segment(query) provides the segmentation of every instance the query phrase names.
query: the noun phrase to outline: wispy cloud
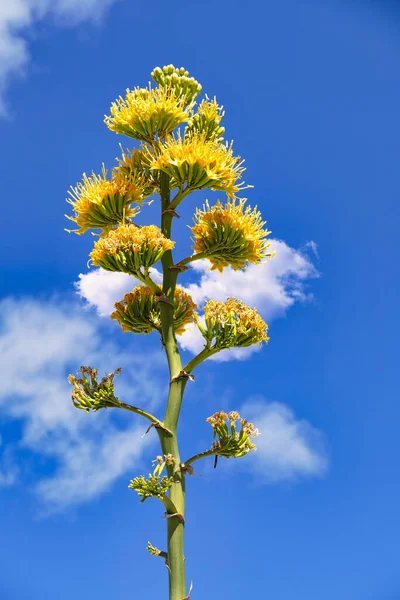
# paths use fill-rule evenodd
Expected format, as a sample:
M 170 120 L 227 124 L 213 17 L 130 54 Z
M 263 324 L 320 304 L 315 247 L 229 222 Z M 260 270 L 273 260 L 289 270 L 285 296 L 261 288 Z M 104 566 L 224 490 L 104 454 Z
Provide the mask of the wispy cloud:
M 73 372 L 82 364 L 90 364 L 99 368 L 100 373 L 122 366 L 121 384 L 117 381 L 117 393 L 128 402 L 133 398 L 147 408 L 156 406 L 161 395 L 158 381 L 149 371 L 151 364 L 160 366 L 160 353 L 148 356 L 123 352 L 115 345 L 107 341 L 107 335 L 101 332 L 94 318 L 87 314 L 82 314 L 69 304 L 8 299 L 0 302 L 0 363 L 1 375 L 0 406 L 4 418 L 22 421 L 22 438 L 13 445 L 8 445 L 8 452 L 17 453 L 20 447 L 56 460 L 56 467 L 53 473 L 45 477 L 39 473 L 35 492 L 54 510 L 79 502 L 87 501 L 105 490 L 122 474 L 137 465 L 151 437 L 141 438 L 147 423 L 131 417 L 117 425 L 113 418 L 112 410 L 89 414 L 76 410 L 71 403 L 70 387 L 66 380 L 67 372 Z M 12 483 L 13 472 L 5 471 L 0 481 L 3 485 Z
M 258 398 L 244 405 L 241 409 L 241 414 L 255 423 L 261 434 L 256 440 L 257 450 L 246 463 L 246 467 L 254 472 L 261 483 L 294 480 L 307 477 L 323 475 L 327 469 L 328 461 L 324 445 L 324 439 L 322 433 L 307 421 L 297 419 L 293 412 L 287 405 L 277 402 L 266 402 L 264 398 Z
M 0 435 L 0 487 L 8 487 L 14 484 L 17 478 L 18 470 L 7 449 L 4 452 L 2 447 L 3 443 L 2 438 Z
M 315 257 L 317 250 L 316 242 L 307 242 L 304 251 L 293 249 L 281 240 L 272 240 L 271 248 L 276 251 L 275 257 L 261 265 L 253 265 L 244 271 L 235 271 L 226 268 L 222 274 L 209 270 L 209 261 L 203 260 L 193 263 L 193 271 L 198 277 L 198 281 L 185 287 L 200 308 L 211 298 L 224 301 L 229 297 L 233 296 L 256 308 L 267 322 L 285 315 L 291 306 L 299 302 L 310 302 L 314 296 L 306 289 L 310 279 L 319 277 L 319 273 L 308 256 L 306 250 L 310 249 Z M 95 307 L 101 316 L 107 316 L 112 312 L 114 303 L 120 299 L 137 284 L 137 280 L 128 275 L 108 272 L 98 269 L 85 274 L 81 274 L 76 285 L 79 295 L 87 301 L 89 305 Z M 194 354 L 202 349 L 204 341 L 197 327 L 189 326 L 185 334 L 179 337 L 179 342 L 182 348 Z M 251 353 L 258 350 L 258 346 L 244 349 L 231 349 L 217 354 L 212 360 L 223 361 L 247 358 Z M 153 273 L 157 279 L 160 273 L 153 269 Z
M 7 86 L 13 76 L 24 74 L 29 63 L 29 48 L 25 37 L 27 30 L 43 19 L 51 19 L 55 26 L 71 27 L 86 21 L 98 22 L 102 17 L 105 10 L 117 0 L 5 0 L 0 3 L 0 116 L 5 116 L 7 112 L 4 98 Z

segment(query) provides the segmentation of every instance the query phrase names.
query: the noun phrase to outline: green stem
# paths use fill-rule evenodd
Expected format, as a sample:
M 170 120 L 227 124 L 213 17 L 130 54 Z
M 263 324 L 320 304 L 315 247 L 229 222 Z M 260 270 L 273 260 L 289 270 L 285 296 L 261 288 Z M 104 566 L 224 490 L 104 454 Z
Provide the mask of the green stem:
M 177 428 L 186 379 L 182 378 L 172 381 L 182 370 L 180 355 L 174 332 L 174 309 L 172 304 L 160 302 L 160 310 L 163 342 L 168 360 L 170 381 L 169 392 L 164 424 L 172 435 L 168 435 L 164 430 L 158 430 L 163 454 L 171 454 L 175 461 L 175 465 L 167 465 L 168 476 L 174 476 L 174 483 L 170 490 L 170 500 L 176 508 L 176 512 L 183 517 L 185 508 L 185 474 L 180 469 L 180 459 L 177 435 Z M 186 582 L 184 556 L 184 522 L 176 517 L 167 518 L 167 548 L 169 572 L 169 600 L 183 600 L 186 596 Z M 172 225 L 173 213 L 164 211 L 170 208 L 169 176 L 161 172 L 160 176 L 161 194 L 161 228 L 164 235 L 170 239 Z M 163 277 L 163 293 L 173 302 L 178 273 L 170 268 L 173 264 L 172 252 L 167 250 L 162 257 Z
M 153 424 L 158 427 L 162 429 L 167 433 L 171 433 L 167 429 L 162 422 L 150 413 L 139 408 L 123 402 L 119 400 L 117 400 L 107 406 L 110 408 L 120 408 L 132 412 L 141 416 L 148 420 Z
M 185 197 L 190 194 L 193 190 L 189 189 L 187 186 L 185 190 L 180 190 L 175 196 L 172 200 L 169 205 L 170 210 L 175 210 Z
M 199 453 L 190 458 L 183 463 L 182 464 L 182 468 L 184 468 L 203 458 L 204 458 L 216 455 L 218 453 L 218 449 L 212 450 L 214 449 L 210 449 L 201 453 Z
M 162 293 L 160 288 L 151 278 L 148 274 L 144 273 L 144 274 L 139 271 L 134 274 L 133 275 L 143 283 L 152 289 L 152 291 L 156 294 L 154 295 L 159 295 Z
M 209 253 L 203 252 L 205 253 L 197 253 L 179 261 L 175 266 L 176 267 L 182 267 L 190 263 L 200 259 L 209 257 Z
M 214 347 L 211 348 L 206 347 L 196 356 L 184 367 L 184 371 L 189 374 L 199 365 L 208 358 L 220 351 Z

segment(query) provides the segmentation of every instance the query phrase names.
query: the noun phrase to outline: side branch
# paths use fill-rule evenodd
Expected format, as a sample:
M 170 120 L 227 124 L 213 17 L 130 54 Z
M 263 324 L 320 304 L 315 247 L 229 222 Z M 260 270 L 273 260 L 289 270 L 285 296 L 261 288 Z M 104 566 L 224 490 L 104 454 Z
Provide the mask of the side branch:
M 118 400 L 114 402 L 109 404 L 108 407 L 113 408 L 120 408 L 134 413 L 139 415 L 143 417 L 149 421 L 157 428 L 161 429 L 172 436 L 172 432 L 164 426 L 162 422 L 150 413 L 144 410 Z
M 203 258 L 207 258 L 210 254 L 205 252 L 204 253 L 200 253 L 194 254 L 181 260 L 172 267 L 171 268 L 182 270 L 184 270 L 184 267 L 190 263 L 194 262 Z
M 220 351 L 219 349 L 214 347 L 210 348 L 206 346 L 203 350 L 188 363 L 184 368 L 184 372 L 187 374 L 191 374 L 193 370 L 208 358 L 212 356 Z
M 181 468 L 184 472 L 187 468 L 195 462 L 203 458 L 214 456 L 219 453 L 218 452 L 218 448 L 214 449 L 210 449 L 206 451 L 197 454 L 193 456 L 181 464 Z

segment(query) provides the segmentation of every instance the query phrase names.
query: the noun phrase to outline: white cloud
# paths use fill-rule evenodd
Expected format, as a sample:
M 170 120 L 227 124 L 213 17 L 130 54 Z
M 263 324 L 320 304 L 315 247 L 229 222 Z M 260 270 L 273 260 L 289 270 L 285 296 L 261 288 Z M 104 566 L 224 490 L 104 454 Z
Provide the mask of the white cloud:
M 71 389 L 65 377 L 83 363 L 98 367 L 100 374 L 122 365 L 123 373 L 116 381 L 117 394 L 126 401 L 154 411 L 164 393 L 152 369 L 159 370 L 164 363 L 164 356 L 158 350 L 153 354 L 134 354 L 123 351 L 109 340 L 108 330 L 102 331 L 93 315 L 80 312 L 67 302 L 6 299 L 0 302 L 0 409 L 4 420 L 18 420 L 21 424 L 21 438 L 11 443 L 0 443 L 0 487 L 10 486 L 21 478 L 27 479 L 23 463 L 16 468 L 19 450 L 23 449 L 49 459 L 54 468 L 50 474 L 43 475 L 43 471 L 35 472 L 33 488 L 49 512 L 60 510 L 68 506 L 89 501 L 106 490 L 123 474 L 136 474 L 147 445 L 157 439 L 150 434 L 142 439 L 147 423 L 134 415 L 125 415 L 127 419 L 113 419 L 117 413 L 110 410 L 87 414 L 74 408 L 70 398 Z M 243 407 L 242 414 L 254 421 L 263 434 L 257 441 L 259 449 L 251 461 L 246 461 L 247 468 L 254 469 L 263 480 L 274 481 L 324 473 L 326 462 L 320 446 L 320 434 L 305 421 L 296 420 L 289 408 L 282 404 L 253 401 Z
M 94 269 L 88 273 L 79 275 L 79 280 L 75 285 L 79 296 L 85 300 L 89 306 L 95 308 L 99 316 L 108 317 L 114 309 L 114 304 L 123 298 L 124 294 L 131 291 L 135 287 L 142 284 L 134 277 L 124 273 L 113 272 L 109 272 L 102 269 Z M 162 275 L 157 269 L 151 268 L 150 271 L 153 281 L 160 283 Z
M 71 391 L 66 379 L 68 372 L 75 372 L 81 364 L 90 364 L 99 368 L 101 374 L 122 365 L 123 373 L 116 382 L 117 394 L 128 402 L 152 409 L 158 402 L 160 391 L 157 381 L 149 371 L 151 363 L 158 366 L 162 358 L 159 353 L 149 356 L 122 353 L 116 346 L 109 342 L 90 315 L 77 312 L 71 305 L 52 302 L 41 303 L 33 300 L 16 301 L 8 298 L 0 303 L 0 405 L 3 417 L 22 421 L 22 438 L 15 447 L 8 446 L 8 451 L 17 455 L 19 446 L 56 460 L 57 465 L 53 474 L 37 482 L 36 491 L 53 509 L 88 500 L 105 490 L 122 474 L 136 466 L 141 457 L 147 443 L 153 439 L 151 435 L 140 439 L 147 426 L 147 422 L 130 414 L 124 426 L 114 424 L 112 409 L 91 415 L 76 410 L 71 403 Z M 0 473 L 0 485 L 11 485 L 16 474 L 10 469 Z
M 57 25 L 66 26 L 74 26 L 85 21 L 99 21 L 108 7 L 117 0 L 3 0 L 0 4 L 0 116 L 5 116 L 7 112 L 4 101 L 5 91 L 11 77 L 15 75 L 24 73 L 29 62 L 29 54 L 28 45 L 24 37 L 28 29 L 44 18 L 51 18 Z
M 319 475 L 323 475 L 327 468 L 328 464 L 323 442 L 323 435 L 306 420 L 298 420 L 290 408 L 283 403 L 273 402 L 267 403 L 262 399 L 258 399 L 243 406 L 240 412 L 246 418 L 252 421 L 262 434 L 256 439 L 257 450 L 246 463 L 246 467 L 253 470 L 261 482 L 275 482 Z
M 251 265 L 246 271 L 234 271 L 230 268 L 221 273 L 209 270 L 209 261 L 203 260 L 193 263 L 193 272 L 198 275 L 198 281 L 185 287 L 200 308 L 209 298 L 225 301 L 228 297 L 233 296 L 256 308 L 269 324 L 274 318 L 282 317 L 289 308 L 297 302 L 307 302 L 313 298 L 306 288 L 307 282 L 312 278 L 317 278 L 319 274 L 306 253 L 289 247 L 285 242 L 278 240 L 271 240 L 271 249 L 276 251 L 274 258 L 260 265 Z M 107 272 L 97 268 L 86 274 L 81 274 L 76 285 L 80 296 L 96 309 L 102 317 L 111 314 L 115 302 L 121 299 L 126 292 L 130 291 L 137 281 L 129 275 Z M 179 342 L 182 348 L 194 354 L 198 353 L 204 345 L 202 337 L 196 326 L 189 326 L 184 335 L 179 337 Z M 244 349 L 231 349 L 215 355 L 212 359 L 220 362 L 236 359 L 245 359 L 252 353 L 260 349 L 257 345 Z M 305 247 L 311 249 L 315 255 L 318 247 L 314 242 L 308 242 Z M 160 273 L 153 269 L 153 275 L 159 281 Z
M 79 275 L 79 281 L 75 284 L 79 295 L 91 306 L 95 308 L 100 316 L 105 317 L 110 315 L 113 310 L 114 303 L 122 299 L 125 293 L 129 292 L 139 283 L 137 279 L 125 273 L 109 272 L 102 269 L 94 269 L 88 273 Z
M 224 301 L 231 296 L 239 298 L 259 311 L 267 321 L 282 315 L 296 302 L 303 302 L 311 299 L 312 295 L 306 292 L 305 285 L 306 281 L 318 276 L 318 272 L 307 256 L 300 251 L 292 248 L 282 241 L 278 240 L 271 240 L 271 250 L 276 251 L 276 255 L 271 259 L 260 265 L 251 265 L 244 271 L 235 271 L 226 268 L 223 273 L 208 270 L 209 265 L 206 259 L 193 264 L 194 268 L 198 271 L 201 277 L 199 282 L 188 286 L 188 290 L 196 303 L 201 304 L 211 298 Z

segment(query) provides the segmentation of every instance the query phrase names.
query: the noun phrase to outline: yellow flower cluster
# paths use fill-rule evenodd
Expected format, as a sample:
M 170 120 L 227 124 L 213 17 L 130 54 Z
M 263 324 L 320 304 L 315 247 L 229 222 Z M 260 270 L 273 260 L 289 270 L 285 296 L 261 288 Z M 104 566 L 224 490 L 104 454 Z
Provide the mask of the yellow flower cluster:
M 241 301 L 234 298 L 230 298 L 225 302 L 211 300 L 207 302 L 204 308 L 205 320 L 205 329 L 197 320 L 197 324 L 208 345 L 214 344 L 213 348 L 220 350 L 232 347 L 246 347 L 251 345 L 269 341 L 268 334 L 268 326 L 254 308 L 252 309 Z
M 139 209 L 129 207 L 133 202 L 141 204 L 143 197 L 143 191 L 139 184 L 127 180 L 122 174 L 115 174 L 111 179 L 107 179 L 107 171 L 103 166 L 101 175 L 96 175 L 93 171 L 92 176 L 83 175 L 83 180 L 68 192 L 71 198 L 67 199 L 68 203 L 72 205 L 75 215 L 72 217 L 64 215 L 78 225 L 78 229 L 73 231 L 78 234 L 83 234 L 89 229 L 108 229 L 126 219 L 136 216 Z
M 149 155 L 151 150 L 144 145 L 139 149 L 135 148 L 131 150 L 124 151 L 121 146 L 122 154 L 122 158 L 117 158 L 118 164 L 115 170 L 116 173 L 120 173 L 122 175 L 129 181 L 135 182 L 140 181 L 142 185 L 143 193 L 143 197 L 146 198 L 152 195 L 157 190 L 158 182 L 154 176 L 154 172 L 150 169 L 150 160 Z
M 170 137 L 160 149 L 160 153 L 152 161 L 151 168 L 161 170 L 170 176 L 170 188 L 182 188 L 185 184 L 192 190 L 208 188 L 225 192 L 228 196 L 232 197 L 245 187 L 243 183 L 238 183 L 245 169 L 239 158 L 234 156 L 232 145 L 224 144 L 212 139 L 208 139 L 204 133 L 195 133 L 184 138 L 179 135 Z
M 168 89 L 172 89 L 177 97 L 184 97 L 186 104 L 192 104 L 195 99 L 202 89 L 202 85 L 192 77 L 189 77 L 189 72 L 182 67 L 178 69 L 171 64 L 163 67 L 162 70 L 160 67 L 156 67 L 151 74 L 154 81 L 161 87 L 167 87 Z
M 125 295 L 123 301 L 115 303 L 115 310 L 111 316 L 112 319 L 117 320 L 124 332 L 130 332 L 138 334 L 148 334 L 155 330 L 161 332 L 161 321 L 159 303 L 153 291 L 149 288 L 144 286 L 136 287 L 131 293 Z M 177 287 L 175 291 L 174 304 L 174 326 L 175 334 L 179 335 L 183 334 L 187 325 L 193 321 L 194 313 L 196 306 L 189 294 Z
M 247 454 L 252 450 L 256 450 L 256 445 L 251 442 L 250 437 L 256 437 L 260 434 L 253 424 L 241 418 L 238 412 L 232 411 L 228 414 L 221 410 L 205 420 L 213 427 L 214 433 L 214 438 L 213 449 L 216 455 L 228 458 L 238 458 Z M 237 432 L 236 421 L 240 421 L 241 428 Z M 229 428 L 226 422 L 229 422 Z
M 72 392 L 72 401 L 75 407 L 79 409 L 84 410 L 88 413 L 91 408 L 95 412 L 103 408 L 116 406 L 119 402 L 115 395 L 114 388 L 114 377 L 122 372 L 120 368 L 106 375 L 98 382 L 98 371 L 88 366 L 82 366 L 80 369 L 81 373 L 81 377 L 77 377 L 71 374 L 67 377 L 69 382 L 73 387 Z
M 219 201 L 211 208 L 207 200 L 202 210 L 197 208 L 194 218 L 195 225 L 191 228 L 194 243 L 193 248 L 194 252 L 202 254 L 212 263 L 212 269 L 218 269 L 221 273 L 225 267 L 230 266 L 235 270 L 243 269 L 250 263 L 257 264 L 266 258 L 272 258 L 275 253 L 267 251 L 270 245 L 265 238 L 271 233 L 263 227 L 266 223 L 262 221 L 261 215 L 257 208 L 245 207 L 246 200 L 229 199 L 225 205 Z
M 165 87 L 152 88 L 136 88 L 132 90 L 127 89 L 125 99 L 120 96 L 111 106 L 111 116 L 105 116 L 105 122 L 109 129 L 117 133 L 143 141 L 151 142 L 158 137 L 163 138 L 181 124 L 188 120 L 192 106 L 188 106 L 183 96 L 176 95 L 173 89 Z
M 222 142 L 222 137 L 225 131 L 225 128 L 220 126 L 220 123 L 224 115 L 223 107 L 219 106 L 215 98 L 211 101 L 206 95 L 206 99 L 201 102 L 197 111 L 189 120 L 185 130 L 185 137 L 192 135 L 195 133 L 203 133 L 206 139 L 213 139 L 218 142 Z
M 125 272 L 134 275 L 139 272 L 142 267 L 146 268 L 150 267 L 160 260 L 165 251 L 172 249 L 175 243 L 164 236 L 159 228 L 154 225 L 139 227 L 132 224 L 122 225 L 108 232 L 106 236 L 101 238 L 95 243 L 94 248 L 90 255 L 93 265 L 101 267 L 106 270 L 111 271 Z

